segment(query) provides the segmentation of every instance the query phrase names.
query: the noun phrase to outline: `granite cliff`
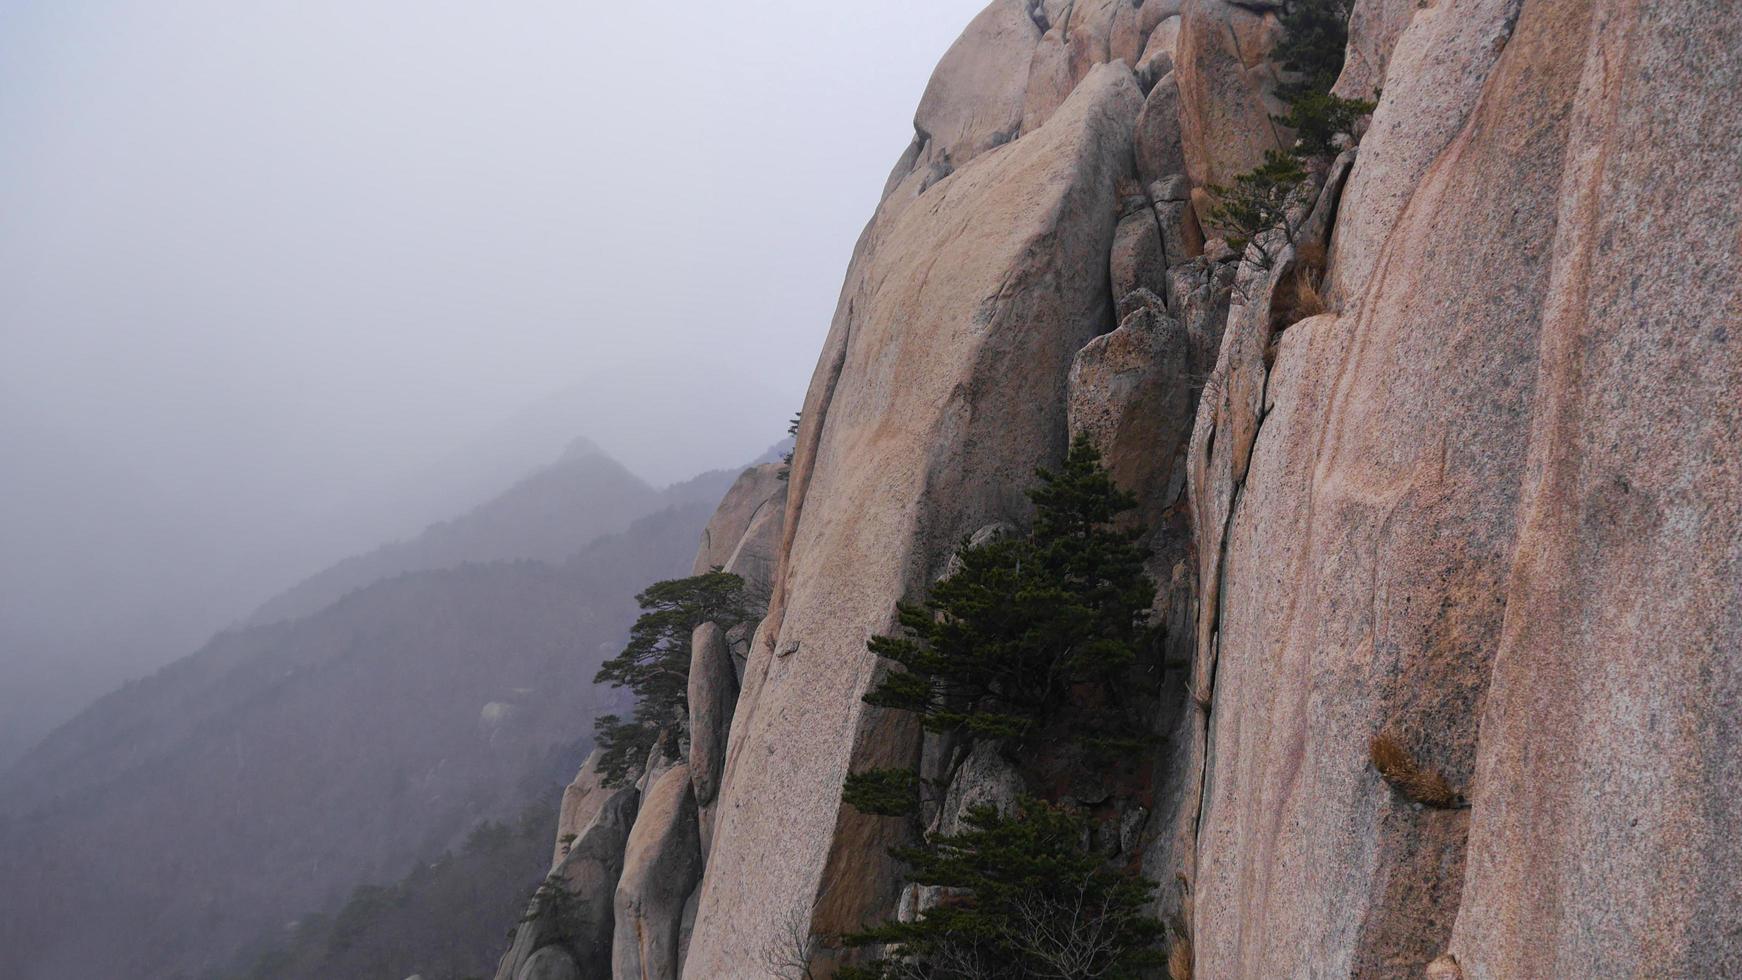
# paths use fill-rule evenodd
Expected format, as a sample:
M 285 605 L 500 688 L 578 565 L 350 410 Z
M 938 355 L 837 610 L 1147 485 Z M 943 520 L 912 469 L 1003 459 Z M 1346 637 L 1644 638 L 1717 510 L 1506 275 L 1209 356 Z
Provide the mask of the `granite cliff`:
M 1201 977 L 1403 977 L 1725 976 L 1742 971 L 1742 822 L 1732 804 L 1742 785 L 1742 229 L 1742 9 L 1685 0 L 1356 0 L 1338 93 L 1378 107 L 1308 172 L 1290 204 L 1288 231 L 1235 252 L 1214 217 L 1220 190 L 1295 140 L 1279 116 L 1281 0 L 994 0 L 942 59 L 915 116 L 915 130 L 858 245 L 806 401 L 787 483 L 735 487 L 696 565 L 740 564 L 768 582 L 768 612 L 751 637 L 697 631 L 691 677 L 694 742 L 682 764 L 612 791 L 584 769 L 565 799 L 557 871 L 573 901 L 537 901 L 498 978 L 778 976 L 785 949 L 888 917 L 918 901 L 887 854 L 906 826 L 840 804 L 847 773 L 908 763 L 950 786 L 933 824 L 947 825 L 970 799 L 1007 799 L 1026 779 L 1006 761 L 953 746 L 862 700 L 880 670 L 865 642 L 894 626 L 894 603 L 942 576 L 959 541 L 1028 519 L 1027 476 L 1086 432 L 1142 503 L 1165 651 L 1148 693 L 1160 749 L 1135 762 L 1143 779 L 1086 774 L 1063 793 L 1120 821 L 1118 855 L 1164 885 L 1156 908 Z M 1428 806 L 1392 789 L 1386 751 L 1439 780 L 1445 798 Z M 825 974 L 837 951 L 814 947 L 811 967 Z

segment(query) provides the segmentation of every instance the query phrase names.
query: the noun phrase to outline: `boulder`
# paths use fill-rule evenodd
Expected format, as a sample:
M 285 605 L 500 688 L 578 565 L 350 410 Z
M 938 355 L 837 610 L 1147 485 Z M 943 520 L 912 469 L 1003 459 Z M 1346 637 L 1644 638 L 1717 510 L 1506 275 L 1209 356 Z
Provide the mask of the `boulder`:
M 640 773 L 636 780 L 636 789 L 645 795 L 655 783 L 667 772 L 683 760 L 683 745 L 671 745 L 674 734 L 669 730 L 662 729 L 641 768 Z
M 1026 791 L 1023 779 L 1014 766 L 1002 756 L 996 743 L 992 741 L 977 742 L 960 764 L 950 782 L 937 818 L 930 829 L 934 833 L 949 835 L 961 833 L 967 828 L 962 819 L 974 806 L 993 805 L 1002 814 L 1008 815 L 1014 812 L 1016 802 Z
M 627 842 L 622 873 L 615 892 L 615 929 L 611 958 L 615 980 L 674 980 L 678 975 L 684 907 L 702 872 L 702 853 L 697 828 L 697 812 L 688 767 L 679 764 L 661 775 L 648 792 Z
M 749 468 L 739 476 L 720 503 L 703 532 L 691 574 L 702 574 L 714 568 L 727 566 L 739 552 L 754 524 L 770 512 L 783 509 L 786 484 L 780 477 L 784 464 L 769 463 Z
M 926 162 L 943 161 L 953 170 L 961 167 L 984 152 L 1015 139 L 1022 127 L 1031 61 L 1042 32 L 1029 13 L 1027 0 L 993 0 L 971 23 L 943 57 L 929 81 L 915 116 L 915 128 L 927 142 Z
M 564 858 L 535 895 L 521 921 L 514 929 L 510 947 L 500 961 L 494 980 L 520 980 L 541 950 L 555 946 L 575 969 L 577 980 L 610 980 L 614 915 L 613 898 L 624 863 L 624 854 L 639 802 L 639 793 L 630 787 L 610 792 Z M 541 969 L 562 969 L 563 958 L 553 953 L 543 956 Z
M 1208 185 L 1230 185 L 1234 177 L 1262 163 L 1265 151 L 1285 145 L 1286 135 L 1271 119 L 1285 110 L 1273 93 L 1280 76 L 1268 57 L 1282 33 L 1275 11 L 1229 0 L 1184 0 L 1174 62 L 1179 88 L 1179 118 L 1185 170 L 1195 188 L 1201 191 Z
M 1046 32 L 1037 45 L 1030 67 L 1021 132 L 1023 136 L 1039 128 L 1063 104 L 1076 84 L 1071 72 L 1070 52 L 1065 43 L 1065 29 L 1061 26 L 1056 26 Z
M 778 942 L 795 916 L 809 916 L 822 933 L 856 928 L 895 905 L 899 879 L 885 849 L 900 838 L 899 821 L 866 817 L 840 805 L 841 782 L 852 768 L 918 763 L 918 726 L 862 704 L 876 668 L 865 638 L 893 627 L 893 600 L 924 583 L 942 567 L 962 535 L 991 522 L 1022 519 L 1033 466 L 1056 463 L 1065 448 L 1065 377 L 1076 350 L 1112 325 L 1112 301 L 1104 276 L 1059 275 L 1059 271 L 1103 267 L 1113 240 L 1121 181 L 1131 179 L 1132 128 L 1143 101 L 1129 68 L 1115 64 L 1096 68 L 1044 125 L 1017 142 L 973 161 L 904 203 L 891 197 L 863 236 L 806 402 L 792 474 L 783 557 L 763 641 L 752 652 L 732 735 L 713 848 L 686 970 L 691 976 L 725 976 Z
M 1159 293 L 1165 290 L 1167 257 L 1164 252 L 1157 215 L 1145 196 L 1128 203 L 1125 214 L 1118 223 L 1109 258 L 1109 271 L 1114 297 L 1121 300 L 1140 289 Z
M 1145 47 L 1133 68 L 1144 91 L 1150 91 L 1159 80 L 1173 71 L 1181 19 L 1175 14 L 1161 22 L 1149 33 Z
M 688 767 L 696 804 L 711 818 L 710 808 L 717 795 L 723 770 L 730 723 L 738 695 L 738 685 L 723 631 L 715 623 L 705 623 L 693 632 L 688 683 L 688 699 L 690 710 L 690 751 Z M 703 852 L 707 851 L 711 838 L 711 819 L 704 818 L 702 830 Z
M 582 975 L 573 958 L 566 950 L 556 946 L 546 946 L 534 953 L 521 968 L 515 980 L 581 980 Z
M 1167 296 L 1170 314 L 1185 327 L 1191 348 L 1190 371 L 1193 378 L 1208 378 L 1216 366 L 1224 330 L 1228 319 L 1237 263 L 1206 255 L 1169 268 Z
M 1112 61 L 1111 44 L 1114 23 L 1121 6 L 1127 4 L 1130 0 L 1077 0 L 1072 7 L 1065 38 L 1070 60 L 1070 74 L 1073 86 L 1081 81 L 1095 66 Z
M 739 540 L 724 563 L 724 570 L 743 577 L 746 593 L 757 607 L 764 607 L 772 584 L 776 554 L 780 542 L 786 502 L 786 482 L 780 481 L 777 489 L 762 500 L 752 515 Z
M 1170 474 L 1190 432 L 1192 419 L 1191 346 L 1184 327 L 1153 305 L 1132 311 L 1117 330 L 1092 340 L 1076 355 L 1069 375 L 1068 416 L 1071 435 L 1088 434 L 1101 451 L 1111 476 L 1120 487 L 1142 491 L 1137 516 L 1146 527 L 1157 527 L 1171 500 L 1166 497 Z
M 564 790 L 560 803 L 556 845 L 552 866 L 558 865 L 568 854 L 572 843 L 591 823 L 612 793 L 603 783 L 603 778 L 597 771 L 599 754 L 596 749 L 587 758 L 576 776 Z
M 1138 175 L 1147 184 L 1187 172 L 1181 131 L 1179 85 L 1176 73 L 1169 71 L 1150 90 L 1137 123 L 1136 156 Z

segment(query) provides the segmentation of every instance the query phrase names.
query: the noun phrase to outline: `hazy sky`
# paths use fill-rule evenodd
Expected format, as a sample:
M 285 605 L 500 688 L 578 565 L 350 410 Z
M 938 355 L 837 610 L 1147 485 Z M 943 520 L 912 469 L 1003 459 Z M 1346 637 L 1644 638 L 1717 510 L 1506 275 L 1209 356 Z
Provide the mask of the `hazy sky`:
M 237 593 L 284 585 L 273 577 L 329 560 L 335 514 L 487 433 L 527 405 L 556 396 L 597 416 L 585 433 L 655 483 L 745 460 L 780 437 L 807 384 L 853 242 L 911 131 L 911 116 L 932 65 L 984 0 L 559 2 L 536 0 L 0 0 L 0 632 L 0 668 L 67 646 L 61 633 L 136 631 L 143 651 L 165 629 L 210 629 L 196 618 L 233 616 Z M 52 669 L 81 669 L 69 652 Z

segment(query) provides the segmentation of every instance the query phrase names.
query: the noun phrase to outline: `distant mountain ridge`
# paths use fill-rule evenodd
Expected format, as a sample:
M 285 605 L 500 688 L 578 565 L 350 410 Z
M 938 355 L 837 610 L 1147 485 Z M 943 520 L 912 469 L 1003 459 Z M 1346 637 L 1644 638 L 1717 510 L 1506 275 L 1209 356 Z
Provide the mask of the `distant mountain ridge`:
M 0 820 L 0 976 L 30 978 L 112 975 L 191 976 L 219 965 L 260 932 L 333 900 L 364 880 L 390 880 L 482 820 L 525 798 L 524 782 L 555 784 L 581 761 L 573 740 L 595 714 L 616 706 L 590 682 L 597 665 L 622 639 L 635 611 L 632 595 L 649 581 L 684 574 L 710 507 L 693 503 L 651 515 L 560 565 L 524 560 L 404 574 L 375 583 L 306 618 L 224 633 L 194 656 L 106 697 L 27 756 L 2 784 L 7 813 Z M 83 925 L 94 917 L 110 923 L 92 937 Z
M 664 507 L 705 500 L 725 485 L 725 473 L 715 480 L 709 474 L 659 492 L 585 439 L 574 441 L 560 458 L 518 481 L 500 495 L 452 519 L 430 525 L 414 538 L 385 544 L 369 552 L 344 559 L 267 601 L 244 621 L 244 625 L 259 625 L 309 615 L 348 593 L 381 579 L 408 572 L 451 567 L 470 561 L 481 562 L 527 558 L 554 562 L 572 555 L 594 539 Z
M 0 779 L 0 976 L 39 980 L 105 975 L 220 976 L 239 951 L 300 913 L 332 904 L 360 883 L 390 881 L 451 847 L 480 820 L 512 817 L 526 800 L 571 776 L 593 715 L 619 706 L 590 682 L 598 664 L 620 646 L 636 611 L 633 595 L 650 582 L 686 574 L 704 524 L 738 471 L 718 471 L 657 491 L 584 440 L 504 493 L 417 536 L 341 562 L 268 603 L 247 625 L 221 633 L 199 651 L 108 695 L 41 742 Z

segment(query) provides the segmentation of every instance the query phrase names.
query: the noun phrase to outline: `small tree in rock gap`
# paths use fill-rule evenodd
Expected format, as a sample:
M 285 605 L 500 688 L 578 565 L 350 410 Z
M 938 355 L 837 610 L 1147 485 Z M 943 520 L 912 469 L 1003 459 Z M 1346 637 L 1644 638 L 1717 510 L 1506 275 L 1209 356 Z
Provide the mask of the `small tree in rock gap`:
M 1289 219 L 1289 207 L 1293 196 L 1307 176 L 1297 157 L 1281 151 L 1267 151 L 1265 163 L 1252 171 L 1239 175 L 1232 187 L 1212 186 L 1210 190 L 1217 200 L 1209 215 L 1210 223 L 1229 232 L 1228 244 L 1237 252 L 1246 252 L 1251 244 L 1254 254 L 1248 257 L 1264 270 L 1270 268 L 1277 256 L 1280 243 L 1292 244 L 1296 230 Z M 1266 233 L 1281 229 L 1283 243 L 1274 242 Z
M 1285 114 L 1275 117 L 1277 122 L 1296 132 L 1295 151 L 1302 157 L 1327 157 L 1336 154 L 1335 136 L 1340 133 L 1353 133 L 1359 120 L 1374 111 L 1375 102 L 1334 96 L 1331 92 L 1343 69 L 1348 38 L 1349 4 L 1344 0 L 1290 0 L 1279 17 L 1284 34 L 1271 56 L 1292 77 L 1277 88 L 1277 94 L 1289 107 Z
M 910 922 L 892 922 L 842 938 L 847 947 L 882 947 L 887 956 L 837 973 L 842 980 L 1026 980 L 1044 978 L 1118 980 L 1152 975 L 1166 960 L 1159 946 L 1165 927 L 1145 912 L 1157 886 L 1134 873 L 1110 867 L 1087 847 L 1089 820 L 1064 808 L 1025 798 L 1006 816 L 987 804 L 972 808 L 964 817 L 961 833 L 931 835 L 921 845 L 892 852 L 909 866 L 911 881 L 943 889 L 943 899 Z

